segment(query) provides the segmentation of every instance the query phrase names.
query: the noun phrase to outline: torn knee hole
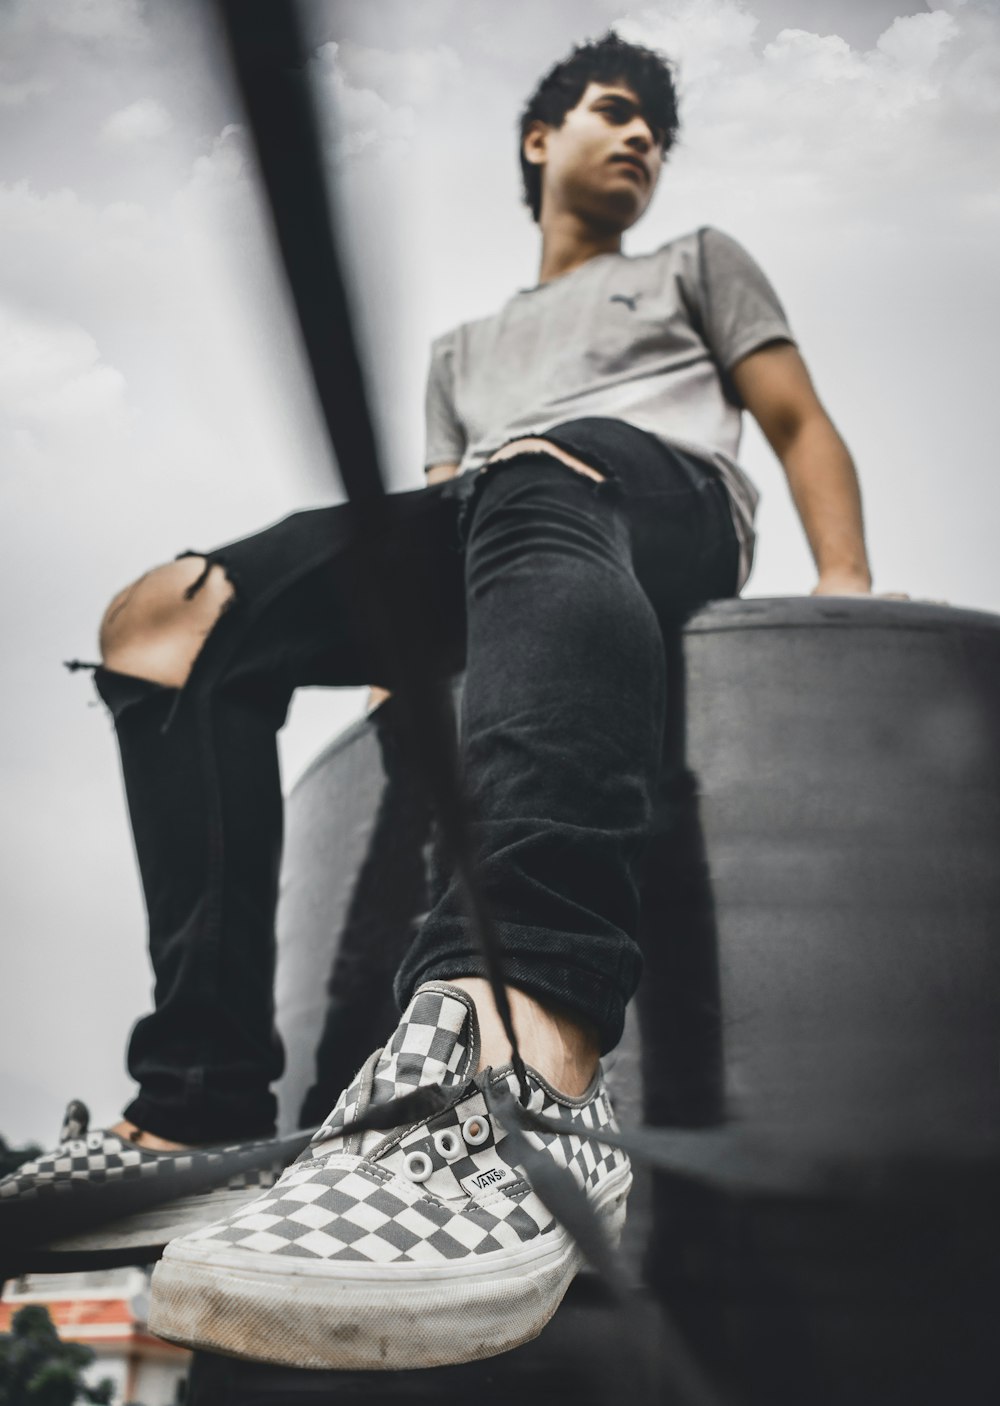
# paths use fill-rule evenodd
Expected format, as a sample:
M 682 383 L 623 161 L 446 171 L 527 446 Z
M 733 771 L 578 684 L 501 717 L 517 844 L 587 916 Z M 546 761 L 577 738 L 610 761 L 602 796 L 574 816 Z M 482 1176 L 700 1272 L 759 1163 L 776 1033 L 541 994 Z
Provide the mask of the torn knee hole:
M 214 570 L 218 567 L 218 575 L 213 579 L 224 582 L 228 593 L 219 603 L 219 612 L 220 616 L 234 604 L 237 594 L 236 586 L 224 562 L 219 558 L 192 551 L 187 551 L 179 555 L 175 560 L 193 559 L 202 561 L 203 566 L 198 576 L 183 590 L 183 598 L 188 601 L 193 600 L 203 588 Z
M 184 599 L 191 600 L 195 596 L 205 583 L 213 566 L 212 562 L 206 560 L 203 570 L 193 583 L 186 588 L 184 592 Z
M 554 459 L 565 467 L 598 483 L 607 481 L 605 474 L 554 443 L 541 437 L 526 437 L 509 442 L 496 451 L 482 467 L 480 471 L 484 473 L 492 466 L 523 456 L 543 456 Z
M 151 571 L 114 600 L 101 625 L 99 639 L 104 667 L 170 687 L 182 687 L 205 642 L 223 616 L 235 603 L 237 591 L 218 561 L 201 553 L 189 552 L 182 556 L 196 558 L 193 563 L 175 560 Z

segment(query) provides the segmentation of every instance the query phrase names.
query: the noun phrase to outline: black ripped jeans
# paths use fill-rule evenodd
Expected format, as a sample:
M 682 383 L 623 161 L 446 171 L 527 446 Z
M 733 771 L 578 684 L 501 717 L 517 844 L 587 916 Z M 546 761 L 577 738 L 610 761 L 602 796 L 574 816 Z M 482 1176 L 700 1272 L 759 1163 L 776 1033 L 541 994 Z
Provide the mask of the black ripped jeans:
M 404 627 L 442 679 L 466 669 L 461 723 L 464 769 L 474 802 L 482 881 L 503 944 L 507 979 L 536 997 L 572 1011 L 598 1030 L 604 1051 L 615 1045 L 640 974 L 637 878 L 659 762 L 666 689 L 663 636 L 701 601 L 735 594 L 738 550 L 725 491 L 711 467 L 619 421 L 592 418 L 565 423 L 544 436 L 598 469 L 606 480 L 599 484 L 542 453 L 525 453 L 449 482 L 393 496 L 374 564 Z M 185 1143 L 236 1139 L 270 1132 L 276 1113 L 270 1086 L 283 1067 L 273 1008 L 274 927 L 282 836 L 282 799 L 275 738 L 297 685 L 394 685 L 393 660 L 381 657 L 362 626 L 358 557 L 348 508 L 337 506 L 294 514 L 253 536 L 200 555 L 223 565 L 236 590 L 179 691 L 98 667 L 94 681 L 114 717 L 149 922 L 156 1009 L 137 1023 L 129 1046 L 129 1069 L 141 1089 L 125 1115 L 150 1132 Z M 402 1007 L 422 980 L 484 973 L 455 887 L 445 885 L 398 970 L 395 993 Z

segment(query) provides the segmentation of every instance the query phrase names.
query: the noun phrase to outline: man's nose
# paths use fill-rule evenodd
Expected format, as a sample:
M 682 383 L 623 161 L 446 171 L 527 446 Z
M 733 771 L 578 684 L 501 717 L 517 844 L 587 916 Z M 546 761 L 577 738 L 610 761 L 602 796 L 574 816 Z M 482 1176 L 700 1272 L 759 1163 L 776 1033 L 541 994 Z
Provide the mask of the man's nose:
M 647 153 L 653 146 L 653 140 L 652 133 L 644 118 L 636 118 L 633 129 L 626 135 L 625 143 L 643 154 Z

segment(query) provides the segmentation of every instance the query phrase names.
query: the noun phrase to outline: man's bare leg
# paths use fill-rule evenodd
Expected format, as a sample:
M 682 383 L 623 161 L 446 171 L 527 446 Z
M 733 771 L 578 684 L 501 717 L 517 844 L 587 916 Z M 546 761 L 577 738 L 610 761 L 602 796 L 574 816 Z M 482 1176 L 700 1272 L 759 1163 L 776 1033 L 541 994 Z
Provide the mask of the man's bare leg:
M 185 1150 L 193 1145 L 174 1142 L 160 1138 L 153 1134 L 139 1129 L 132 1123 L 127 1120 L 123 1120 L 110 1128 L 110 1132 L 141 1147 L 154 1151 L 172 1151 Z
M 184 592 L 198 580 L 206 565 L 204 557 L 192 556 L 171 561 L 153 569 L 113 598 L 101 622 L 100 643 L 103 664 L 109 670 L 181 689 L 205 640 L 234 592 L 220 564 L 213 565 L 195 596 L 186 600 Z

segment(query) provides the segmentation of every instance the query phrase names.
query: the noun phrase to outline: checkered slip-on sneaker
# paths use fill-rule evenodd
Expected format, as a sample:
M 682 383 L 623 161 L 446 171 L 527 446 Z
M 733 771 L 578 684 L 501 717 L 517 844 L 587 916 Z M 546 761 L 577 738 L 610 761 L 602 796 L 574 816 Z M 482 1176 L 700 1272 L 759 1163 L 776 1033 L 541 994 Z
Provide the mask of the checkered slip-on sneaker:
M 197 1176 L 238 1153 L 246 1160 L 258 1146 L 263 1152 L 266 1142 L 180 1151 L 151 1151 L 106 1129 L 89 1130 L 89 1112 L 83 1103 L 75 1099 L 68 1105 L 57 1147 L 25 1163 L 0 1181 L 0 1209 L 6 1217 L 16 1213 L 18 1207 L 35 1209 L 41 1197 L 62 1212 L 67 1202 L 53 1199 L 69 1192 L 78 1195 L 82 1186 L 122 1185 L 132 1187 L 137 1180 L 158 1182 L 158 1205 L 104 1222 L 79 1234 L 60 1234 L 46 1243 L 47 1250 L 67 1252 L 126 1250 L 131 1247 L 162 1247 L 171 1239 L 221 1216 L 242 1204 L 257 1190 L 273 1186 L 290 1156 L 241 1171 L 227 1178 L 221 1186 L 195 1194 L 171 1196 L 171 1179 L 183 1183 L 192 1173 Z M 54 1224 L 66 1218 L 53 1216 Z
M 170 1244 L 154 1273 L 150 1326 L 158 1335 L 193 1347 L 299 1367 L 356 1370 L 428 1367 L 489 1357 L 534 1338 L 552 1316 L 580 1265 L 580 1251 L 566 1230 L 550 1214 L 510 1157 L 508 1133 L 488 1111 L 484 1087 L 518 1089 L 511 1066 L 477 1073 L 479 1037 L 474 1005 L 461 989 L 433 981 L 421 986 L 387 1047 L 370 1058 L 311 1143 L 272 1189 L 228 1217 Z M 571 1133 L 530 1132 L 524 1136 L 570 1173 L 614 1241 L 620 1236 L 632 1174 L 625 1153 Z M 565 1098 L 529 1069 L 530 1108 L 568 1120 L 587 1131 L 616 1128 L 601 1072 L 583 1098 Z M 399 1097 L 426 1083 L 445 1089 L 444 1109 L 392 1132 L 350 1131 L 349 1122 L 381 1099 Z

